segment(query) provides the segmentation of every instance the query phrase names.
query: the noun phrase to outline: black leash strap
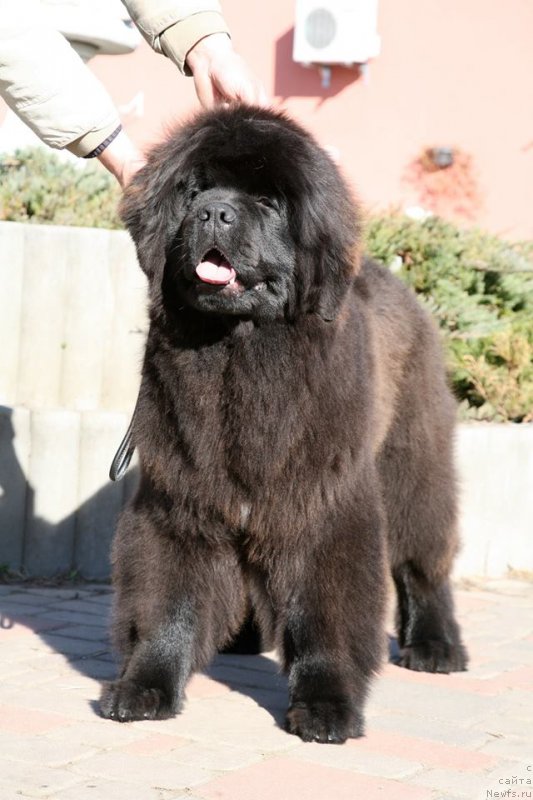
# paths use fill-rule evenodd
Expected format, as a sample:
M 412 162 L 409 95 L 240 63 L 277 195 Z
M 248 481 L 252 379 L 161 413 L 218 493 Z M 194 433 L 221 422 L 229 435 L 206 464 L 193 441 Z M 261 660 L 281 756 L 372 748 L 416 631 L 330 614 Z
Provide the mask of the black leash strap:
M 110 468 L 109 475 L 110 479 L 115 482 L 121 480 L 127 470 L 136 447 L 133 442 L 133 427 L 139 399 L 137 400 L 134 411 L 127 431 L 114 457 Z
M 113 459 L 109 472 L 109 476 L 112 481 L 119 481 L 124 475 L 130 463 L 132 457 L 135 450 L 135 446 L 132 441 L 132 437 L 133 417 L 127 431 Z

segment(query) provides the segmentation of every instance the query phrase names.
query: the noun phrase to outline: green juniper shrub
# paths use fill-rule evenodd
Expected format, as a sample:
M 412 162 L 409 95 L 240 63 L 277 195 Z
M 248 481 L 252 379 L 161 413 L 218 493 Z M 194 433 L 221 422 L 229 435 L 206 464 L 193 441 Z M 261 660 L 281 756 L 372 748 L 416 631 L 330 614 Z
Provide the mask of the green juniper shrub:
M 0 154 L 0 220 L 34 223 L 107 228 L 117 228 L 122 227 L 117 214 L 117 205 L 121 190 L 115 180 L 99 163 L 66 161 L 42 148 L 28 148 L 8 155 Z
M 468 419 L 525 422 L 533 420 L 533 243 L 510 243 L 476 229 L 463 229 L 440 218 L 430 217 L 422 221 L 413 220 L 397 211 L 370 218 L 367 228 L 367 250 L 375 258 L 391 268 L 416 291 L 443 331 L 451 382 L 459 399 L 462 418 Z

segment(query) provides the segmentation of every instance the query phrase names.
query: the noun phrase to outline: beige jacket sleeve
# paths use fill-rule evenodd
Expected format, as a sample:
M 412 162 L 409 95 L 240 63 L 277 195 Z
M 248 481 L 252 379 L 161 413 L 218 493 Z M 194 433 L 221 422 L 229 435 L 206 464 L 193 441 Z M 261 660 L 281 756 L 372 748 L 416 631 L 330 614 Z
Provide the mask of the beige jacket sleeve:
M 214 0 L 122 0 L 137 27 L 154 50 L 169 57 L 183 74 L 190 74 L 185 63 L 187 53 L 202 39 L 214 33 L 230 33 L 222 15 L 220 4 Z
M 85 65 L 64 37 L 50 26 L 37 0 L 0 0 L 0 94 L 13 111 L 50 147 L 58 149 L 67 148 L 80 157 L 88 154 L 116 129 L 120 121 L 112 100 L 102 85 Z
M 101 144 L 120 124 L 118 113 L 109 95 L 100 82 L 83 63 L 66 39 L 49 24 L 37 0 L 0 0 L 0 94 L 13 111 L 50 147 L 58 149 L 66 148 L 78 156 L 85 156 Z M 218 3 L 197 0 L 123 0 L 135 23 L 154 50 L 170 57 L 182 72 L 186 73 L 185 58 L 189 50 L 201 39 L 213 33 L 228 32 Z

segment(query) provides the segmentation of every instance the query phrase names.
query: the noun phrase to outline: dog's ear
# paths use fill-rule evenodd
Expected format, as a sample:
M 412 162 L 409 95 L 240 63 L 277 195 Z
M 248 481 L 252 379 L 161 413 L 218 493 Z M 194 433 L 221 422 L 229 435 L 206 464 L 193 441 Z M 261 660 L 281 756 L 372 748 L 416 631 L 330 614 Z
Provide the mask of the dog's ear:
M 151 152 L 145 165 L 134 177 L 125 190 L 119 209 L 120 215 L 135 244 L 139 263 L 148 278 L 151 289 L 159 287 L 161 283 L 169 245 L 181 222 L 185 189 L 185 171 L 180 168 L 182 160 L 179 149 L 179 138 L 174 141 L 170 140 L 157 147 Z
M 327 154 L 317 148 L 319 154 L 314 157 L 314 166 L 304 191 L 299 193 L 299 207 L 293 218 L 297 220 L 296 238 L 299 243 L 299 261 L 297 278 L 299 283 L 300 308 L 317 314 L 324 320 L 330 322 L 336 318 L 349 287 L 360 268 L 360 254 L 361 227 L 358 207 L 337 167 Z
M 315 267 L 316 297 L 313 310 L 326 322 L 331 322 L 336 318 L 348 290 L 360 267 L 359 249 L 354 246 L 344 249 L 336 247 L 332 242 L 330 247 L 323 251 L 320 261 Z

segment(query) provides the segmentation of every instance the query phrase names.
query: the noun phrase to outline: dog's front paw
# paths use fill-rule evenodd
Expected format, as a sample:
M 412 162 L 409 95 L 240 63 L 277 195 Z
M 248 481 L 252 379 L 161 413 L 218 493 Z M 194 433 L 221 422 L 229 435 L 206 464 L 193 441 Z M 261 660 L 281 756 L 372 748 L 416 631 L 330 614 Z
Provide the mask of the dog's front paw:
M 287 712 L 285 728 L 288 732 L 299 736 L 305 742 L 318 742 L 322 743 L 339 744 L 345 742 L 347 738 L 356 738 L 363 735 L 363 718 L 352 711 L 348 704 L 329 701 L 316 701 L 308 703 L 298 702 L 293 704 Z
M 127 679 L 104 683 L 99 703 L 100 712 L 103 717 L 121 722 L 128 722 L 137 720 L 167 719 L 175 714 L 168 699 L 160 689 L 148 688 Z
M 399 665 L 414 671 L 445 673 L 463 671 L 467 669 L 468 658 L 466 650 L 461 643 L 452 644 L 437 640 L 427 640 L 404 647 L 400 652 L 400 658 L 396 661 Z

